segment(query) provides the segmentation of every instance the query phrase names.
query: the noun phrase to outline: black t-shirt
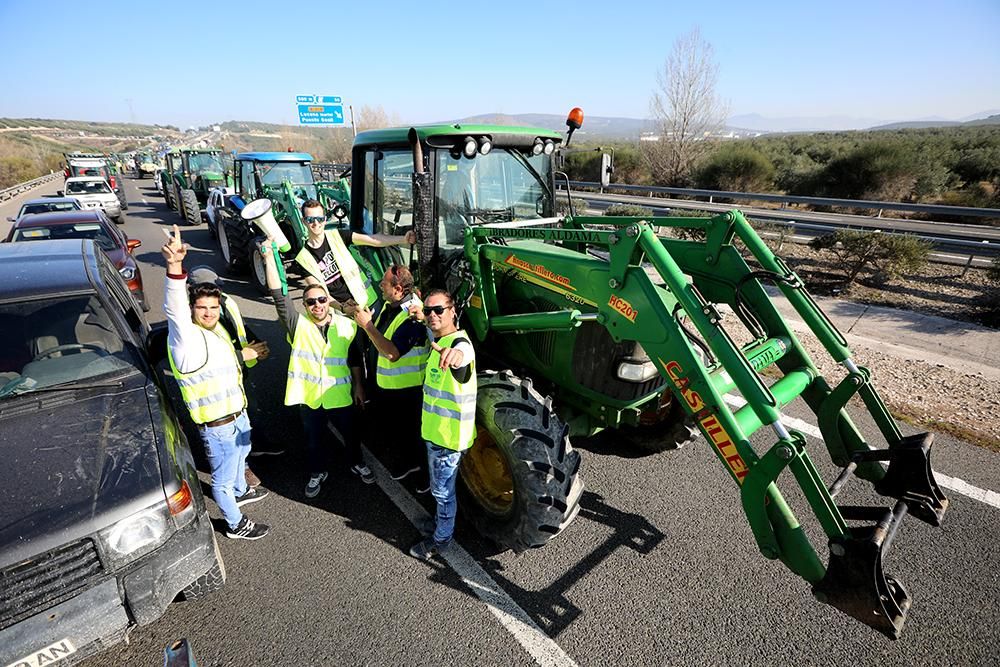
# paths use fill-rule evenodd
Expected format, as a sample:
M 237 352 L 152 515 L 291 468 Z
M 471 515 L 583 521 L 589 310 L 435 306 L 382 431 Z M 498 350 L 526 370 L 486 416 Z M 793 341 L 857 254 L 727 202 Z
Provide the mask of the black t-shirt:
M 393 334 L 391 341 L 396 347 L 401 357 L 407 354 L 411 349 L 424 343 L 427 339 L 427 329 L 425 324 L 408 318 L 399 326 Z M 380 313 L 376 322 L 376 328 L 384 335 L 391 323 L 401 311 L 400 305 L 387 305 Z
M 307 242 L 304 246 L 317 262 L 330 295 L 340 303 L 344 303 L 353 297 L 347 285 L 342 276 L 342 272 L 334 256 L 328 239 L 324 236 L 322 243 L 318 248 L 313 248 Z M 345 247 L 349 247 L 352 243 L 353 232 L 349 230 L 338 230 Z

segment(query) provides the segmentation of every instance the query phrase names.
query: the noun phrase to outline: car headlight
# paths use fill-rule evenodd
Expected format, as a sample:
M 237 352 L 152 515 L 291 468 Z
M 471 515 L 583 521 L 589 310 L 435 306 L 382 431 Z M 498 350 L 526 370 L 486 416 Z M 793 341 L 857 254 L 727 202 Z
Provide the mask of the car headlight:
M 616 374 L 618 378 L 624 381 L 638 383 L 647 382 L 658 375 L 658 371 L 655 365 L 650 361 L 641 362 L 633 361 L 625 361 L 619 364 Z
M 118 271 L 127 282 L 135 278 L 136 272 L 135 267 L 125 266 Z
M 171 526 L 166 503 L 161 502 L 153 507 L 130 516 L 103 530 L 100 537 L 106 553 L 116 564 L 121 565 L 151 551 L 165 539 Z

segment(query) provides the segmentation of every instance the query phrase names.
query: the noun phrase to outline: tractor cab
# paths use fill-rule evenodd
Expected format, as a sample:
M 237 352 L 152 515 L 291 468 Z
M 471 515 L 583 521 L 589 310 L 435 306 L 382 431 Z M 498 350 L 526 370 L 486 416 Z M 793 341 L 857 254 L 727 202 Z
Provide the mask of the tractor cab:
M 306 153 L 278 152 L 250 152 L 236 155 L 234 163 L 234 178 L 237 191 L 245 203 L 264 196 L 274 199 L 273 194 L 282 188 L 284 183 L 288 183 L 298 207 L 308 199 L 316 199 L 317 193 L 311 168 L 312 156 Z

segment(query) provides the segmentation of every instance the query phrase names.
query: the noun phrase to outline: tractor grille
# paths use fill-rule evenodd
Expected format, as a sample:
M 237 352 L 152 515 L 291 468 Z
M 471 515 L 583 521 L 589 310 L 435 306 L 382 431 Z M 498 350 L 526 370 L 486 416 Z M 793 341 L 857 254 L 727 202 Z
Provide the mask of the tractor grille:
M 0 571 L 0 630 L 70 598 L 89 587 L 103 576 L 103 568 L 93 541 L 84 539 L 60 547 Z
M 602 326 L 584 323 L 577 331 L 574 349 L 573 377 L 581 385 L 616 400 L 631 401 L 653 392 L 665 383 L 659 374 L 645 383 L 624 382 L 616 377 L 617 365 L 625 358 L 638 358 L 646 356 L 641 347 L 633 341 L 614 342 L 607 330 Z

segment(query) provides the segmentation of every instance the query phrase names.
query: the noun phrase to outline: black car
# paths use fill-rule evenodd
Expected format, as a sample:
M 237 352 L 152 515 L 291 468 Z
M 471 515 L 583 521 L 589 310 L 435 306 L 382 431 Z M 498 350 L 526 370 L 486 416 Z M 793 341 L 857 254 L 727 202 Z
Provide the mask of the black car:
M 0 469 L 0 664 L 45 664 L 70 656 L 72 662 L 122 640 L 130 627 L 155 622 L 178 595 L 192 600 L 224 585 L 225 572 L 188 444 L 171 407 L 159 367 L 163 336 L 151 331 L 116 268 L 91 239 L 0 244 L 0 434 L 4 464 Z

